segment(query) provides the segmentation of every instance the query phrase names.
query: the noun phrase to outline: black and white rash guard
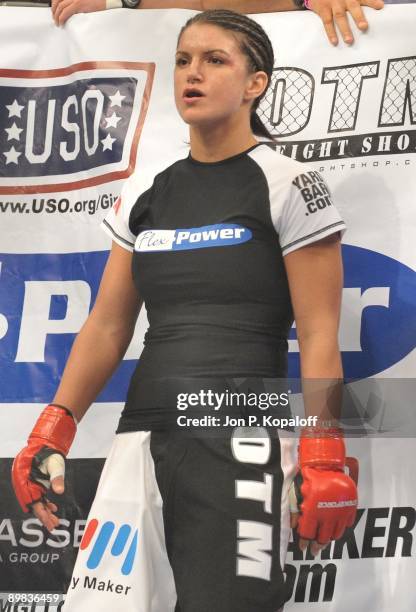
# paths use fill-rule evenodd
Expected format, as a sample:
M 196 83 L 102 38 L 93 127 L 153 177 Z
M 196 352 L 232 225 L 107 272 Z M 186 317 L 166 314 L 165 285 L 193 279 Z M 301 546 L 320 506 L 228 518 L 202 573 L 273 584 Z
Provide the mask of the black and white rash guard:
M 138 290 L 146 305 L 149 322 L 144 349 L 132 378 L 118 432 L 148 429 L 162 425 L 173 398 L 168 390 L 180 387 L 180 380 L 214 379 L 218 377 L 285 377 L 287 368 L 287 339 L 293 316 L 284 259 L 291 252 L 344 229 L 345 225 L 333 203 L 327 186 L 318 172 L 276 152 L 265 143 L 259 143 L 241 154 L 213 163 L 200 162 L 189 156 L 174 163 L 155 177 L 152 185 L 138 192 L 133 181 L 126 181 L 120 198 L 103 222 L 103 227 L 115 242 L 133 252 L 132 272 Z

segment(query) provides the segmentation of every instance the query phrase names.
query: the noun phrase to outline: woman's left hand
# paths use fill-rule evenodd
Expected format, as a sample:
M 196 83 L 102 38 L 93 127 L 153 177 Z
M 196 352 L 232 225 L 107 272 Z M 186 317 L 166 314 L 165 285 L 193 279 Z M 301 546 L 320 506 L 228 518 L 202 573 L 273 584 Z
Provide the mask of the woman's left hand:
M 292 482 L 289 491 L 290 520 L 290 526 L 292 530 L 297 528 L 300 515 L 295 488 L 294 482 Z M 328 546 L 328 544 L 320 544 L 316 541 L 311 541 L 301 538 L 299 540 L 299 547 L 302 551 L 306 550 L 310 543 L 310 549 L 311 555 L 315 557 L 322 550 Z
M 348 14 L 352 17 L 358 29 L 364 32 L 368 29 L 369 25 L 361 6 L 367 6 L 376 10 L 381 10 L 384 6 L 383 0 L 309 0 L 309 8 L 321 18 L 329 41 L 334 45 L 338 45 L 338 30 L 346 44 L 353 44 L 354 38 L 350 25 Z
M 52 15 L 56 25 L 59 26 L 63 25 L 72 15 L 79 13 L 85 13 L 106 10 L 106 0 L 52 0 Z

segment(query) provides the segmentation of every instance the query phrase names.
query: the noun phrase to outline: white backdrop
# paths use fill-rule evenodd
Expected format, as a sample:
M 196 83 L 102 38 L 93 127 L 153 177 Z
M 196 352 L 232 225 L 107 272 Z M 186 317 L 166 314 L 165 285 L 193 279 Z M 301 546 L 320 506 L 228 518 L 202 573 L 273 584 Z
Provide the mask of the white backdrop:
M 413 469 L 414 450 L 413 379 L 416 365 L 416 218 L 414 205 L 416 189 L 416 83 L 415 6 L 401 5 L 368 14 L 371 29 L 351 46 L 330 47 L 323 35 L 320 21 L 310 12 L 255 15 L 268 32 L 275 48 L 276 68 L 270 92 L 261 106 L 264 119 L 279 141 L 282 152 L 313 165 L 324 175 L 349 228 L 344 238 L 345 283 L 340 338 L 346 378 L 362 380 L 349 385 L 367 411 L 373 436 L 349 440 L 349 453 L 360 457 L 360 521 L 344 547 L 334 545 L 315 562 L 288 551 L 288 582 L 293 588 L 288 610 L 314 609 L 343 612 L 371 610 L 408 612 L 416 603 L 413 581 L 416 567 L 413 552 L 416 498 Z M 93 302 L 110 241 L 97 226 L 119 194 L 123 180 L 134 170 L 139 181 L 150 181 L 154 174 L 187 153 L 187 130 L 175 112 L 172 88 L 172 71 L 177 32 L 191 13 L 187 11 L 114 11 L 76 16 L 63 28 L 54 27 L 49 9 L 1 8 L 0 127 L 0 428 L 4 432 L 0 455 L 9 459 L 19 450 L 43 404 L 51 399 L 73 340 Z M 70 457 L 104 457 L 110 443 L 134 360 L 140 353 L 146 318 L 143 312 L 134 340 L 120 369 L 82 423 Z M 290 374 L 296 375 L 299 361 L 295 333 L 290 342 Z M 306 578 L 313 563 L 325 568 L 328 578 Z M 376 431 L 385 430 L 391 435 L 377 436 Z M 0 542 L 8 539 L 0 527 Z M 9 559 L 0 555 L 5 570 Z

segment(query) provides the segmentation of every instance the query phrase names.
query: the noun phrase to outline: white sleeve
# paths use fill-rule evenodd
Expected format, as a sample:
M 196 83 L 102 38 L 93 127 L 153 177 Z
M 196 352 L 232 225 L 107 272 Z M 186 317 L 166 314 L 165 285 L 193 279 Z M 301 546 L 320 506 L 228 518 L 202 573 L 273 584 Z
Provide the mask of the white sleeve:
M 333 203 L 329 189 L 321 175 L 315 171 L 309 170 L 295 177 L 291 184 L 283 205 L 280 210 L 279 218 L 275 220 L 275 225 L 278 232 L 283 255 L 287 255 L 295 250 L 312 243 L 339 231 L 343 234 L 346 228 L 345 224 Z
M 120 194 L 110 211 L 101 223 L 101 227 L 117 244 L 133 253 L 136 236 L 130 230 L 129 221 L 131 210 L 140 195 L 146 190 L 141 183 L 136 174 L 132 174 L 124 183 Z

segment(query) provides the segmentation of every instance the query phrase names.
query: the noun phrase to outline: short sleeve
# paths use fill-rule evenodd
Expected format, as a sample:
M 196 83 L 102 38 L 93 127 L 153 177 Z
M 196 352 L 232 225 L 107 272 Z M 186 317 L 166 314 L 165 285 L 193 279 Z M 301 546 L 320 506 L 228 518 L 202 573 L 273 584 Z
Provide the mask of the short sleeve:
M 130 214 L 133 207 L 139 198 L 146 190 L 148 186 L 144 186 L 136 174 L 132 174 L 124 183 L 121 193 L 108 214 L 101 223 L 101 228 L 120 246 L 132 252 L 133 252 L 136 236 L 131 232 L 129 224 Z
M 346 226 L 334 204 L 328 187 L 321 175 L 315 171 L 311 170 L 300 174 L 293 179 L 278 218 L 275 225 L 278 232 L 283 255 L 287 255 L 295 250 L 319 240 L 336 232 L 344 233 Z

